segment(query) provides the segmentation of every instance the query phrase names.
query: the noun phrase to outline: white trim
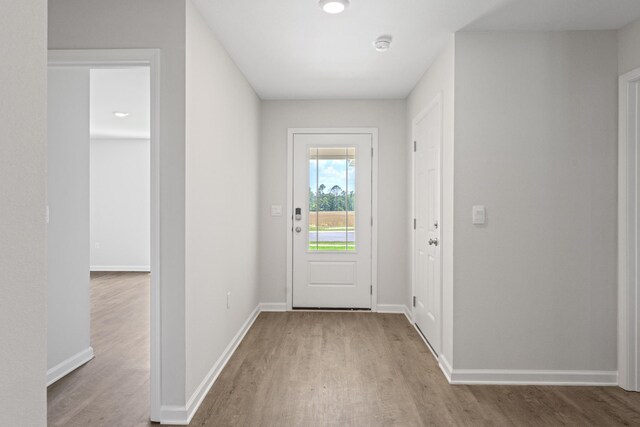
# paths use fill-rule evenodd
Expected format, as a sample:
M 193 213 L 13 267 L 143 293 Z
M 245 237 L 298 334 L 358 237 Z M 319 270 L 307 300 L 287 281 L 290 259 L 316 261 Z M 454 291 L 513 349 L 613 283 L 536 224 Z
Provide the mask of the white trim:
M 413 219 L 416 218 L 415 187 L 415 164 L 416 154 L 413 148 L 414 141 L 416 141 L 416 130 L 417 124 L 429 114 L 438 105 L 441 111 L 440 120 L 441 131 L 440 134 L 440 192 L 439 190 L 440 200 L 439 224 L 440 230 L 440 299 L 439 303 L 440 307 L 439 312 L 440 317 L 439 321 L 440 329 L 438 346 L 442 353 L 444 338 L 443 317 L 444 319 L 443 307 L 443 246 L 448 243 L 453 244 L 453 242 L 443 242 L 444 235 L 443 228 L 453 224 L 446 224 L 443 218 L 443 153 L 444 124 L 443 103 L 443 91 L 437 93 L 424 109 L 415 116 L 412 121 L 412 137 L 410 143 L 410 150 L 412 159 L 411 164 L 411 219 L 410 217 L 411 253 L 410 259 L 411 267 L 411 293 L 410 298 L 412 303 L 415 295 L 416 278 L 415 265 L 415 230 L 413 227 Z M 412 323 L 415 322 L 412 306 L 411 315 Z M 425 341 L 432 351 L 431 345 L 425 340 Z M 423 338 L 422 332 L 418 331 Z M 451 342 L 454 337 L 450 337 Z
M 94 358 L 94 351 L 92 347 L 88 347 L 87 349 L 83 350 L 63 361 L 57 365 L 49 369 L 46 374 L 47 381 L 46 386 L 49 386 L 76 369 L 88 362 Z
M 161 308 L 160 229 L 160 151 L 161 143 L 160 124 L 161 92 L 160 49 L 79 49 L 75 50 L 48 50 L 48 66 L 80 66 L 98 68 L 116 68 L 126 66 L 148 66 L 150 70 L 150 87 L 151 97 L 150 101 L 151 115 L 150 120 L 151 124 L 150 153 L 151 177 L 151 222 L 151 264 L 150 313 L 150 421 L 156 421 L 160 420 L 161 390 L 161 320 L 160 312 Z
M 260 306 L 261 312 L 286 312 L 287 310 L 287 306 L 286 302 L 284 303 L 260 303 Z
M 286 252 L 286 302 L 287 310 L 291 311 L 293 309 L 292 304 L 293 272 L 293 186 L 293 137 L 295 130 L 291 128 L 288 129 L 287 144 L 287 209 L 285 213 L 285 216 L 287 220 L 287 226 L 286 243 L 287 247 Z
M 637 259 L 639 248 L 638 244 L 639 226 L 638 196 L 640 192 L 637 186 L 639 173 L 637 160 L 640 147 L 638 134 L 640 126 L 636 118 L 640 107 L 640 102 L 637 98 L 640 93 L 640 68 L 620 76 L 619 81 L 619 130 L 618 153 L 618 350 L 619 387 L 632 391 L 640 391 L 640 370 L 638 366 L 640 337 L 640 329 L 638 324 L 640 296 L 638 278 L 639 265 Z M 635 104 L 630 106 L 629 92 L 635 88 L 636 92 Z M 630 117 L 636 119 L 635 123 L 628 122 Z M 635 135 L 630 135 L 629 130 L 633 127 Z
M 231 341 L 187 402 L 185 406 L 162 406 L 161 411 L 161 424 L 185 425 L 189 424 L 202 402 L 220 374 L 251 327 L 261 311 L 262 304 L 258 304 L 251 314 Z
M 376 312 L 379 313 L 393 313 L 404 314 L 407 319 L 409 323 L 413 324 L 412 320 L 412 316 L 410 311 L 406 305 L 402 304 L 378 304 Z
M 436 359 L 441 370 L 447 380 L 451 384 L 465 384 L 469 385 L 478 384 L 503 385 L 543 385 L 608 386 L 614 386 L 618 384 L 618 372 L 614 371 L 544 370 L 512 370 L 490 369 L 453 369 L 451 364 L 443 354 L 436 355 L 432 348 L 413 322 L 409 320 L 420 337 Z
M 100 266 L 92 265 L 90 267 L 90 271 L 95 272 L 151 272 L 151 265 L 135 266 Z
M 618 384 L 618 373 L 615 371 L 586 371 L 572 370 L 568 371 L 558 370 L 503 370 L 481 369 L 452 369 L 450 383 L 453 384 L 484 384 L 507 385 L 560 385 L 583 386 L 614 386 Z
M 372 284 L 371 307 L 371 311 L 377 311 L 378 301 L 378 224 L 379 220 L 378 213 L 378 161 L 379 157 L 378 138 L 378 128 L 368 128 L 371 133 L 373 154 L 371 160 L 371 213 L 373 221 L 371 240 L 372 244 L 371 261 L 371 276 Z
M 372 209 L 371 213 L 373 218 L 372 236 L 371 273 L 372 286 L 371 305 L 371 311 L 377 311 L 378 278 L 377 266 L 378 254 L 378 160 L 378 128 L 289 128 L 287 139 L 287 210 L 285 214 L 287 221 L 287 244 L 286 293 L 287 310 L 292 310 L 293 269 L 293 155 L 293 134 L 370 134 L 372 139 L 373 156 L 371 162 L 372 190 Z
M 441 354 L 438 358 L 438 363 L 440 368 L 448 382 L 451 383 L 452 381 L 452 373 L 453 369 L 450 362 L 449 362 L 443 354 Z

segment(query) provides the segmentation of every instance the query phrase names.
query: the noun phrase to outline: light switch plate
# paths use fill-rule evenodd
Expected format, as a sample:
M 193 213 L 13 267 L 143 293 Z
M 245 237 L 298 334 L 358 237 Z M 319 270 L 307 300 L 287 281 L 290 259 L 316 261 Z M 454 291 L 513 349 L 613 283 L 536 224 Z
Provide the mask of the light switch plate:
M 472 224 L 477 225 L 484 225 L 486 221 L 486 213 L 485 206 L 481 205 L 474 205 L 472 208 Z
M 271 208 L 271 216 L 275 216 L 274 217 L 278 216 L 282 216 L 282 206 L 280 205 L 272 205 Z

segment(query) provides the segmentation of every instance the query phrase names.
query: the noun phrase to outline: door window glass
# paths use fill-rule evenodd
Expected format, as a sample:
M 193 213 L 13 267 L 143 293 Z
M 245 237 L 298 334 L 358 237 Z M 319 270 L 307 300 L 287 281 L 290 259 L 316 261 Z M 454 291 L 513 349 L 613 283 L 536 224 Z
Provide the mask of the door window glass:
M 309 149 L 309 241 L 309 251 L 355 251 L 356 246 L 355 213 L 356 197 L 356 147 L 314 147 Z

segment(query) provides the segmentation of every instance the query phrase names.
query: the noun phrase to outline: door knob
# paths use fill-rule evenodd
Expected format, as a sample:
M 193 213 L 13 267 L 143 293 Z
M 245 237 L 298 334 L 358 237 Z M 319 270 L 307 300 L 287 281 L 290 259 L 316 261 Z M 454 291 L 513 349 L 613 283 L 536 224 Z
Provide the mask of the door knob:
M 439 241 L 438 240 L 437 238 L 430 238 L 428 242 L 429 245 L 433 245 L 438 246 Z
M 298 233 L 300 233 L 302 229 L 301 230 L 301 226 L 300 228 L 299 226 L 295 228 L 295 231 Z

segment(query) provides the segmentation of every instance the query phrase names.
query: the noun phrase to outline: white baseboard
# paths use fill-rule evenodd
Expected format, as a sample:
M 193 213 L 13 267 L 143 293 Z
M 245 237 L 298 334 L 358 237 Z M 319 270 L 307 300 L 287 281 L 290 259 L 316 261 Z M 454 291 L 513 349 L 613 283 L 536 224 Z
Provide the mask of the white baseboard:
M 452 383 L 452 371 L 453 371 L 452 367 L 450 363 L 442 353 L 438 358 L 438 363 L 441 370 L 449 383 Z
M 508 385 L 565 385 L 578 386 L 582 385 L 587 386 L 616 386 L 618 383 L 618 375 L 617 371 L 589 371 L 573 370 L 569 371 L 563 370 L 499 370 L 477 369 L 452 369 L 450 372 L 450 384 L 485 384 Z
M 187 425 L 191 420 L 207 394 L 233 354 L 261 311 L 261 304 L 258 304 L 224 351 L 187 402 L 185 406 L 162 406 L 160 410 L 160 419 L 162 424 Z
M 441 370 L 450 384 L 460 384 L 471 385 L 475 384 L 514 385 L 533 385 L 610 386 L 618 386 L 618 372 L 614 371 L 544 370 L 520 370 L 454 369 L 451 364 L 442 353 L 438 357 L 416 327 L 416 331 L 437 360 Z M 400 312 L 398 306 L 386 305 L 378 305 L 379 312 Z M 405 306 L 407 319 L 413 324 L 410 311 Z
M 151 270 L 150 265 L 136 266 L 104 266 L 90 265 L 90 271 L 95 272 L 150 272 Z
M 410 323 L 412 323 L 412 317 L 411 312 L 407 306 L 403 304 L 377 304 L 377 308 L 376 312 L 381 313 L 395 313 L 404 314 L 407 318 Z
M 408 321 L 413 324 L 414 323 L 413 319 L 413 315 L 412 311 L 409 307 L 405 305 L 404 308 L 404 313 Z
M 283 312 L 287 311 L 287 307 L 286 303 L 261 303 L 260 305 L 261 311 L 266 312 Z
M 88 347 L 87 349 L 81 351 L 48 370 L 46 374 L 47 383 L 47 387 L 54 383 L 74 370 L 78 368 L 94 358 L 94 351 L 92 347 Z

